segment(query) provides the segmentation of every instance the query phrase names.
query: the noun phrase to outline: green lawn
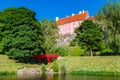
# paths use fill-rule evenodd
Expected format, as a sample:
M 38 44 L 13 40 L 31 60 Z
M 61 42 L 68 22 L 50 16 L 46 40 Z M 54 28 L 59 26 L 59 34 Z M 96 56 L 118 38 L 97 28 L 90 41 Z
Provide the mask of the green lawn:
M 61 65 L 65 64 L 66 68 L 67 66 L 68 71 L 77 70 L 84 70 L 97 71 L 95 70 L 100 71 L 105 71 L 103 70 L 108 71 L 120 71 L 120 56 L 118 57 L 116 56 L 112 57 L 114 56 L 111 56 L 107 57 L 66 57 L 62 59 L 64 60 L 58 60 L 58 63 L 61 63 L 58 65 L 62 66 Z
M 59 60 L 57 60 L 57 61 L 59 65 L 60 68 L 62 65 L 66 65 L 65 66 L 67 70 L 69 74 L 70 73 L 74 71 L 79 72 L 79 71 L 83 72 L 86 71 L 90 72 L 88 71 L 93 72 L 102 72 L 100 71 L 105 72 L 106 72 L 110 73 L 108 72 L 117 73 L 119 76 L 120 74 L 120 56 L 107 56 L 105 57 L 98 56 L 94 57 L 64 57 L 63 59 Z M 48 65 L 50 66 L 53 64 Z
M 16 73 L 18 69 L 26 67 L 24 68 L 32 68 L 30 67 L 34 68 L 38 68 L 42 66 L 35 64 L 28 64 L 20 63 L 16 63 L 15 60 L 13 60 L 7 59 L 9 58 L 5 55 L 1 55 L 0 53 L 0 74 L 5 73 L 5 74 L 8 73 Z
M 120 56 L 112 56 L 102 57 L 98 56 L 94 57 L 74 57 L 68 56 L 70 57 L 64 57 L 58 60 L 57 61 L 57 62 L 59 66 L 60 69 L 62 65 L 65 65 L 66 68 L 68 73 L 72 72 L 73 71 L 100 71 L 115 72 L 119 72 L 120 74 Z M 13 60 L 8 59 L 8 57 L 4 55 L 1 55 L 0 53 L 0 72 L 6 72 L 4 71 L 11 72 L 17 72 L 18 69 L 26 67 L 24 68 L 41 68 L 41 65 L 33 64 L 31 64 L 17 63 Z M 51 63 L 45 66 L 46 67 L 51 67 L 53 63 Z

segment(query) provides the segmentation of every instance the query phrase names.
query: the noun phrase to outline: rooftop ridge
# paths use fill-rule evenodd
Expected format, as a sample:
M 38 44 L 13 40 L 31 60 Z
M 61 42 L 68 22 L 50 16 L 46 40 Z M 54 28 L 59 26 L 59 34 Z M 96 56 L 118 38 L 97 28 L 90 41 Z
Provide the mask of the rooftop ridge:
M 78 21 L 85 20 L 88 15 L 89 15 L 88 11 L 85 11 L 79 14 L 75 14 L 67 17 L 62 18 L 57 20 L 58 25 L 60 25 L 72 22 Z
M 86 13 L 87 12 L 88 14 L 88 11 L 85 11 L 84 13 L 82 12 L 79 14 L 80 13 L 76 14 L 75 14 L 72 16 L 73 15 L 61 18 L 58 18 L 60 19 L 58 20 L 63 19 L 71 17 L 75 17 L 74 16 Z

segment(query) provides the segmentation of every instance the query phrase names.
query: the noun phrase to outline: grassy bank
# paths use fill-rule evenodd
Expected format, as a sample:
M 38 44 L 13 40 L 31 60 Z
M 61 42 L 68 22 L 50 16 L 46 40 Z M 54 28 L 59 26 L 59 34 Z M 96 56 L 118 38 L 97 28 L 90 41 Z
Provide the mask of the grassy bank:
M 42 66 L 35 64 L 28 64 L 20 63 L 16 63 L 16 61 L 14 60 L 7 59 L 9 58 L 5 55 L 0 54 L 0 75 L 6 75 L 10 74 L 8 75 L 16 74 L 18 69 L 25 68 L 38 68 Z
M 94 57 L 74 57 L 68 56 L 70 57 L 64 57 L 58 60 L 57 61 L 57 62 L 59 66 L 60 69 L 63 65 L 64 65 L 68 73 L 77 74 L 81 74 L 96 75 L 119 75 L 120 77 L 120 56 L 115 56 L 99 57 L 100 56 Z M 13 60 L 8 59 L 8 57 L 4 55 L 1 55 L 0 53 L 0 75 L 15 74 L 16 74 L 17 70 L 21 68 L 41 68 L 41 65 L 33 64 L 31 64 L 17 63 Z M 51 64 L 44 66 L 47 67 L 52 67 L 53 63 L 49 63 Z
M 57 60 L 57 62 L 59 66 L 59 68 L 63 65 L 65 65 L 66 68 L 68 73 L 77 74 L 84 74 L 91 75 L 89 74 L 94 75 L 120 75 L 120 56 L 112 56 L 102 57 L 99 56 L 95 57 L 65 57 L 59 60 Z M 51 64 L 50 64 L 49 67 L 53 65 Z

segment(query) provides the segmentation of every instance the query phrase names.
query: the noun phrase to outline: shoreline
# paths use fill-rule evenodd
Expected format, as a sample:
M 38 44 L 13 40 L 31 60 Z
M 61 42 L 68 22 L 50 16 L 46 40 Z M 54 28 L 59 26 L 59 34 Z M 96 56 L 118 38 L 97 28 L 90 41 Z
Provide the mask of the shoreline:
M 79 70 L 74 70 L 76 71 L 72 71 L 68 73 L 65 74 L 80 75 L 87 75 L 90 76 L 88 75 L 101 76 L 120 76 L 120 72 L 116 71 L 93 71 Z M 9 72 L 10 71 L 3 71 L 1 72 L 0 70 L 0 75 L 17 75 L 17 72 L 13 71 Z M 59 74 L 63 74 L 65 73 L 57 73 Z M 54 74 L 53 72 L 52 74 Z M 47 74 L 47 73 L 46 72 L 46 74 Z M 49 74 L 49 73 L 48 72 L 48 74 Z M 56 74 L 56 73 L 55 72 L 55 74 Z

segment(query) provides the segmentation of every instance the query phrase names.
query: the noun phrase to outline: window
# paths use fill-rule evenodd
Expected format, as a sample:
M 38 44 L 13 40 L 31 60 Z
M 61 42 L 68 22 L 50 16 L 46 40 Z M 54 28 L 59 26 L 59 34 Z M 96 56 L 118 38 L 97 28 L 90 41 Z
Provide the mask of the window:
M 78 22 L 78 25 L 80 25 L 80 22 Z
M 62 33 L 62 26 L 60 26 L 60 30 Z
M 75 25 L 75 23 L 72 24 Z

